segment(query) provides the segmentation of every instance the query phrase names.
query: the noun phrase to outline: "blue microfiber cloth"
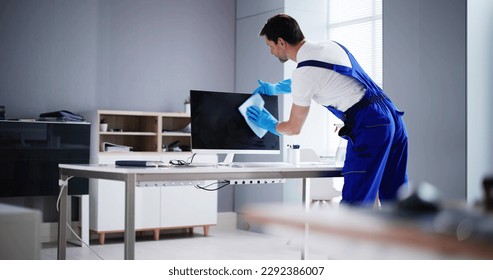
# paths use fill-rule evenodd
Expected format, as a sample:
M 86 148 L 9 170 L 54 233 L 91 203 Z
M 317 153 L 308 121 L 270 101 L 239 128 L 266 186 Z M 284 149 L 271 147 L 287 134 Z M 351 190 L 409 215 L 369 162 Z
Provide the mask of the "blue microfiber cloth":
M 252 130 L 259 138 L 263 138 L 267 132 L 268 131 L 264 129 L 259 127 L 248 119 L 246 112 L 247 112 L 247 108 L 254 105 L 255 106 L 259 107 L 261 109 L 263 108 L 265 103 L 260 94 L 253 94 L 250 98 L 245 101 L 238 109 L 245 119 L 247 123 Z

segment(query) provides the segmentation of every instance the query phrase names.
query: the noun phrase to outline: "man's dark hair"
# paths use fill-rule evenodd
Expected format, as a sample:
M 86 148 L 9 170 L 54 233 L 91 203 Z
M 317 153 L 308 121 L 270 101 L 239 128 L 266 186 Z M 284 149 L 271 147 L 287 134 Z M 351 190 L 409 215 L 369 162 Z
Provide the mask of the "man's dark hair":
M 261 31 L 259 35 L 262 36 L 266 36 L 268 40 L 273 41 L 277 44 L 279 38 L 281 38 L 292 46 L 304 40 L 304 36 L 296 20 L 288 15 L 284 14 L 278 14 L 278 15 L 271 17 L 264 26 Z

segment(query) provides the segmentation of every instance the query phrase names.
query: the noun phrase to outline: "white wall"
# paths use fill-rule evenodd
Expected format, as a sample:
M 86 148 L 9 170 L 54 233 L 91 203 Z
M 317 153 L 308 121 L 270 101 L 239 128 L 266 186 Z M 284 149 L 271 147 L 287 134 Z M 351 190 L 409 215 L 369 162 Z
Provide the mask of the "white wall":
M 484 177 L 493 174 L 493 125 L 490 123 L 493 118 L 493 52 L 493 1 L 487 0 L 471 0 L 467 2 L 467 123 L 467 199 L 469 203 L 473 203 L 484 198 L 483 192 L 481 188 Z

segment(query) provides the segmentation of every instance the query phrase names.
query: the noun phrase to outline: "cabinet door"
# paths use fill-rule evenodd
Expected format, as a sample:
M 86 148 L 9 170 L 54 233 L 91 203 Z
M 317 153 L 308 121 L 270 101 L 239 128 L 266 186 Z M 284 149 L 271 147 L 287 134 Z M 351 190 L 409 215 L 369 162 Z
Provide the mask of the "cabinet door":
M 124 229 L 124 201 L 125 203 L 124 194 L 124 187 L 122 182 L 110 180 L 101 180 L 92 180 L 90 192 L 90 229 L 97 231 L 116 231 Z
M 170 227 L 197 226 L 217 224 L 217 191 L 205 191 L 196 188 L 185 181 L 185 185 L 168 186 L 161 188 L 161 227 L 165 228 Z M 197 154 L 194 158 L 193 162 L 198 163 L 217 163 L 217 156 L 213 155 Z M 186 160 L 192 155 L 188 153 L 173 153 L 173 155 L 164 153 L 161 160 L 168 161 L 172 158 Z M 201 181 L 199 185 L 207 185 L 215 181 Z
M 172 186 L 168 187 L 162 187 L 161 194 L 161 228 L 171 227 L 194 226 L 207 225 L 212 225 L 217 223 L 217 192 L 206 191 L 198 189 L 193 186 Z M 211 182 L 206 180 L 206 184 Z
M 158 187 L 137 187 L 135 195 L 135 225 L 136 229 L 158 228 L 160 223 L 160 197 L 161 189 Z
M 91 188 L 90 211 L 91 220 L 90 224 L 91 229 L 97 231 L 119 231 L 124 229 L 124 218 L 125 186 L 124 182 L 97 179 Z M 158 228 L 160 224 L 160 195 L 161 189 L 157 187 L 137 187 L 135 194 L 135 229 Z M 99 156 L 99 164 L 114 164 L 115 160 L 159 160 L 159 156 L 125 155 L 121 155 Z

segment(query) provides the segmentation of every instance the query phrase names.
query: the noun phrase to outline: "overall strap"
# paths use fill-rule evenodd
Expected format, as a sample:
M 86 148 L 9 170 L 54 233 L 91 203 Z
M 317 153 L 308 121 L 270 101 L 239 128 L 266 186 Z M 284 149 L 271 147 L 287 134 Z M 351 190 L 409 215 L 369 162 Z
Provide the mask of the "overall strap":
M 361 83 L 366 89 L 364 97 L 357 103 L 350 108 L 346 112 L 342 112 L 331 106 L 325 106 L 328 110 L 332 112 L 335 116 L 344 121 L 347 117 L 351 117 L 354 113 L 372 103 L 387 99 L 383 91 L 367 74 L 362 68 L 351 53 L 342 45 L 336 42 L 347 54 L 352 67 L 344 66 L 316 60 L 308 60 L 298 63 L 297 68 L 309 66 L 332 70 L 338 73 L 355 79 Z
M 343 75 L 349 76 L 353 77 L 353 69 L 350 67 L 325 62 L 316 60 L 308 60 L 298 63 L 297 68 L 311 66 L 309 67 L 314 67 L 323 68 L 328 70 L 332 70 Z M 332 106 L 328 105 L 330 106 L 325 106 L 328 110 L 332 112 L 336 117 L 344 121 L 346 117 L 345 116 L 344 112 L 341 111 Z
M 332 70 L 342 74 L 346 74 L 347 75 L 351 73 L 352 69 L 353 68 L 341 65 L 333 64 L 321 61 L 315 60 L 308 60 L 298 63 L 297 68 L 308 66 L 323 68 L 330 70 Z

